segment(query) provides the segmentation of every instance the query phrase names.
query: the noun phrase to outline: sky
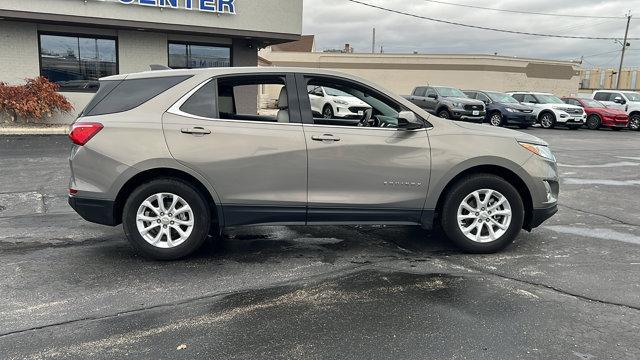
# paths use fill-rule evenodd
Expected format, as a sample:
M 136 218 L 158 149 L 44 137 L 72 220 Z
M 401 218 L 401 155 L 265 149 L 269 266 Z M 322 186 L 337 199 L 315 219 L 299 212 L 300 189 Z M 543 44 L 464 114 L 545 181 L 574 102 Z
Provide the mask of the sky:
M 377 53 L 383 48 L 385 53 L 457 53 L 488 54 L 560 60 L 578 60 L 584 56 L 584 66 L 588 68 L 595 67 L 618 68 L 621 46 L 612 40 L 579 40 L 544 38 L 473 29 L 438 23 L 386 12 L 343 0 L 304 0 L 303 34 L 315 34 L 317 51 L 342 47 L 349 42 L 357 52 L 371 52 L 372 27 L 376 27 Z M 413 14 L 474 25 L 529 32 L 578 36 L 613 37 L 623 38 L 627 19 L 595 19 L 524 15 L 459 7 L 420 0 L 360 0 L 368 3 Z M 640 0 L 441 0 L 446 2 L 512 10 L 550 13 L 623 17 L 630 9 L 633 16 L 629 33 L 630 37 L 640 38 Z M 640 67 L 640 40 L 632 41 L 625 59 L 625 67 Z

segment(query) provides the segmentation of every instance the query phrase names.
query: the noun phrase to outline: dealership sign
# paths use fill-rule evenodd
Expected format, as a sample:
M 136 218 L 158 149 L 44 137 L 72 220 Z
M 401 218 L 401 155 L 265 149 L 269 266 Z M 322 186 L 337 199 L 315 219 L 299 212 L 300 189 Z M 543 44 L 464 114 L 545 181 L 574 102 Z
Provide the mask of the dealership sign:
M 180 9 L 193 10 L 212 13 L 235 14 L 235 0 L 119 0 L 120 3 L 130 5 L 139 5 L 144 6 L 165 8 Z

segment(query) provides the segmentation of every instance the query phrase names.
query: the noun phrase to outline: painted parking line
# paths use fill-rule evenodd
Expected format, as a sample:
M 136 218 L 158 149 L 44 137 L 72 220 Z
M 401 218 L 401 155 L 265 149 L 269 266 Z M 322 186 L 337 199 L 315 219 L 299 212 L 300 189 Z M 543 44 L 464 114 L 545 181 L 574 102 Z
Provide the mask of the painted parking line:
M 613 163 L 598 164 L 578 165 L 564 164 L 558 163 L 559 168 L 560 167 L 577 168 L 603 168 L 626 167 L 631 167 L 640 166 L 640 163 L 632 162 L 615 162 Z
M 570 185 L 596 185 L 619 186 L 636 186 L 640 185 L 640 180 L 620 180 L 598 179 L 591 179 L 569 178 L 563 178 L 563 184 Z
M 545 226 L 544 228 L 560 233 L 575 235 L 606 240 L 611 240 L 640 245 L 640 236 L 628 233 L 619 232 L 614 230 L 602 228 L 593 228 L 557 225 Z

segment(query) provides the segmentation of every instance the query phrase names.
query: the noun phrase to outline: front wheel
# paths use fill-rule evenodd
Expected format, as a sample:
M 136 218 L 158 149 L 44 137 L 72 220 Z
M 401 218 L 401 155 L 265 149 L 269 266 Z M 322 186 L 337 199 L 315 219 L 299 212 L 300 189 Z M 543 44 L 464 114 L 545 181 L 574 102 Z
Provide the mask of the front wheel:
M 441 224 L 447 236 L 457 247 L 466 252 L 473 253 L 491 253 L 499 251 L 512 243 L 522 228 L 524 220 L 524 207 L 523 202 L 517 190 L 509 183 L 500 177 L 489 174 L 482 174 L 467 177 L 458 182 L 447 194 L 443 207 Z
M 600 129 L 601 125 L 601 121 L 599 116 L 595 114 L 591 114 L 587 119 L 586 126 L 591 130 L 596 130 Z
M 451 115 L 449 111 L 445 109 L 446 110 L 440 110 L 442 111 L 438 112 L 438 117 L 445 119 L 451 119 Z
M 179 179 L 167 178 L 162 178 L 144 184 L 133 191 L 125 203 L 123 211 L 123 225 L 126 237 L 135 249 L 145 257 L 158 260 L 175 260 L 188 256 L 200 248 L 206 242 L 211 224 L 211 213 L 210 208 L 199 191 L 190 184 Z
M 548 129 L 553 129 L 555 126 L 556 121 L 555 117 L 552 113 L 546 112 L 541 115 L 540 119 L 540 123 L 543 128 Z
M 332 119 L 334 118 L 334 114 L 333 109 L 331 105 L 325 105 L 325 106 L 323 109 L 323 118 L 326 119 Z
M 640 114 L 635 114 L 631 116 L 628 124 L 628 128 L 631 130 L 637 131 L 640 130 Z
M 492 114 L 490 118 L 490 124 L 494 126 L 499 127 L 503 126 L 503 117 L 501 113 L 500 112 L 496 112 Z

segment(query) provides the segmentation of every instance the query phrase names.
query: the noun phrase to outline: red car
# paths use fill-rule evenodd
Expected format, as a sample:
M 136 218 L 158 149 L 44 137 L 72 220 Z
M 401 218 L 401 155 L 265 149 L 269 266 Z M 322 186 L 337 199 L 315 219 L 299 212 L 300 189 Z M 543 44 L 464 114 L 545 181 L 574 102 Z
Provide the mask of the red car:
M 621 110 L 611 108 L 607 108 L 604 104 L 595 100 L 578 98 L 566 97 L 561 99 L 566 103 L 583 107 L 587 115 L 586 126 L 592 130 L 596 130 L 602 127 L 608 127 L 614 130 L 620 130 L 628 127 L 629 117 L 627 113 Z

